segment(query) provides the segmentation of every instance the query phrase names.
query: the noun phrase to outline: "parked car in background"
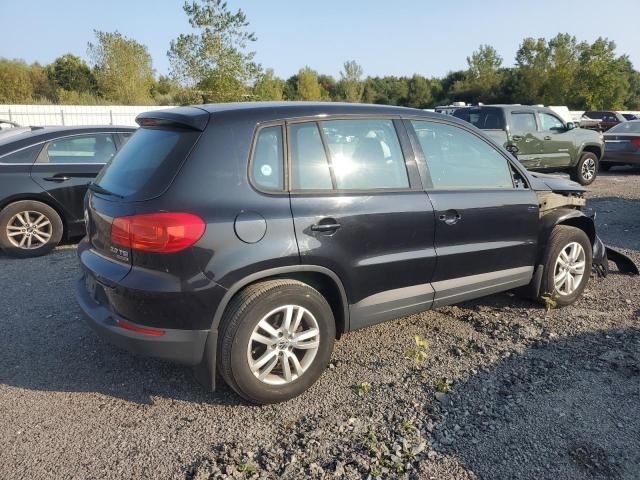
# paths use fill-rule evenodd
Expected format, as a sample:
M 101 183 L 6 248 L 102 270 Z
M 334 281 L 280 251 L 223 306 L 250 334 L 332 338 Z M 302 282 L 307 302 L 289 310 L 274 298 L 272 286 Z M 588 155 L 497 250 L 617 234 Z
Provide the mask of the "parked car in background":
M 519 161 L 529 170 L 548 171 L 568 171 L 572 179 L 583 185 L 591 184 L 595 180 L 598 170 L 598 163 L 604 151 L 602 136 L 592 131 L 576 128 L 575 123 L 563 121 L 560 116 L 550 109 L 545 107 L 514 105 L 492 105 L 459 109 L 454 112 L 454 116 L 464 120 L 483 130 L 487 135 L 516 155 Z
M 622 116 L 628 121 L 636 120 L 640 120 L 640 118 L 638 115 L 630 113 L 623 113 Z
M 0 131 L 18 127 L 22 126 L 17 123 L 9 120 L 4 119 L 0 119 Z
M 599 122 L 595 128 L 596 129 L 602 132 L 606 131 L 618 124 L 627 121 L 625 117 L 618 112 L 612 111 L 587 111 L 582 116 L 592 120 L 598 120 Z
M 605 153 L 601 163 L 601 169 L 608 170 L 611 166 L 618 165 L 640 165 L 640 120 L 634 120 L 621 123 L 613 127 L 604 134 L 605 148 Z
M 43 128 L 19 127 L 28 129 L 15 135 L 5 136 L 0 135 L 0 249 L 11 255 L 21 257 L 31 257 L 45 254 L 51 250 L 64 238 L 68 239 L 82 235 L 84 231 L 83 199 L 89 183 L 93 180 L 105 163 L 111 159 L 135 129 L 130 127 L 53 127 Z
M 290 399 L 310 387 L 327 367 L 336 336 L 368 325 L 521 286 L 536 299 L 549 294 L 560 307 L 577 301 L 587 284 L 593 264 L 606 271 L 606 249 L 596 235 L 592 212 L 585 210 L 584 188 L 562 178 L 528 172 L 512 155 L 473 126 L 452 117 L 400 107 L 331 103 L 272 103 L 268 102 L 184 107 L 138 115 L 139 130 L 102 171 L 86 197 L 87 234 L 77 249 L 83 275 L 76 285 L 76 297 L 88 321 L 98 334 L 134 352 L 196 366 L 201 380 L 212 388 L 217 372 L 241 396 L 255 403 L 272 403 Z

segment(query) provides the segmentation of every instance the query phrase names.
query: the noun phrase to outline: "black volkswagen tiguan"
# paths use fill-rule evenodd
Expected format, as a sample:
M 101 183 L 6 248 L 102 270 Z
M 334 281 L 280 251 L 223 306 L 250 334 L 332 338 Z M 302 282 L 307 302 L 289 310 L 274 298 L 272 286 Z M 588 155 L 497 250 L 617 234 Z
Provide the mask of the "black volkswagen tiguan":
M 130 127 L 50 127 L 44 128 L 30 127 L 14 135 L 9 129 L 0 139 L 0 248 L 9 254 L 20 257 L 32 257 L 48 253 L 62 240 L 80 236 L 84 233 L 83 200 L 87 187 L 107 161 L 111 159 L 135 129 Z
M 579 299 L 593 268 L 606 272 L 606 249 L 595 233 L 593 214 L 584 208 L 583 187 L 561 178 L 529 173 L 511 155 L 471 125 L 451 117 L 398 107 L 326 103 L 250 103 L 183 107 L 139 115 L 140 128 L 102 171 L 86 197 L 87 235 L 77 249 L 84 276 L 77 285 L 77 298 L 90 324 L 101 335 L 131 351 L 195 366 L 201 380 L 213 388 L 216 371 L 241 396 L 255 403 L 279 402 L 300 394 L 317 380 L 329 361 L 335 338 L 343 333 L 390 319 L 515 288 L 535 298 L 550 294 L 561 307 Z

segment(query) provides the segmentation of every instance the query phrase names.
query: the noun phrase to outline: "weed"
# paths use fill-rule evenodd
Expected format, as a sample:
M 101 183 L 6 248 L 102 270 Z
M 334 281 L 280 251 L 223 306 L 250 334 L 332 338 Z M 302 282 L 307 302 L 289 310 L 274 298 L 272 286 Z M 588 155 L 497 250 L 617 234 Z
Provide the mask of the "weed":
M 415 343 L 415 347 L 406 351 L 405 354 L 408 358 L 412 358 L 416 365 L 420 365 L 426 360 L 428 352 L 428 348 L 429 344 L 428 340 L 424 339 L 417 335 L 414 338 Z
M 367 382 L 360 382 L 362 383 L 358 383 L 355 387 L 356 392 L 359 396 L 363 396 L 369 393 L 371 389 L 371 384 Z
M 450 382 L 447 378 L 443 377 L 437 380 L 434 385 L 436 391 L 443 393 L 448 393 L 450 390 Z

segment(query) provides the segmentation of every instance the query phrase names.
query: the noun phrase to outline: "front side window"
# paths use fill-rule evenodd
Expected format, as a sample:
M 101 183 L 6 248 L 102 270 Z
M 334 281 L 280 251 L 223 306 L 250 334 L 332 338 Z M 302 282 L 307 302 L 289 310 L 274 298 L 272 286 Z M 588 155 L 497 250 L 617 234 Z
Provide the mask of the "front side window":
M 529 132 L 537 130 L 536 122 L 534 113 L 512 112 L 511 115 L 511 127 L 512 131 L 517 132 Z
M 282 126 L 273 126 L 260 129 L 256 141 L 252 167 L 254 180 L 259 187 L 269 190 L 283 190 L 283 151 Z
M 546 131 L 556 130 L 564 130 L 564 123 L 553 115 L 546 113 L 540 113 L 540 117 L 542 129 Z
M 103 164 L 108 162 L 116 153 L 116 148 L 111 134 L 96 134 L 92 135 L 82 135 L 54 140 L 48 143 L 39 160 L 46 163 L 92 163 Z
M 495 148 L 471 133 L 458 127 L 429 121 L 411 121 L 426 159 L 434 189 L 502 189 L 513 188 L 513 183 L 508 162 Z

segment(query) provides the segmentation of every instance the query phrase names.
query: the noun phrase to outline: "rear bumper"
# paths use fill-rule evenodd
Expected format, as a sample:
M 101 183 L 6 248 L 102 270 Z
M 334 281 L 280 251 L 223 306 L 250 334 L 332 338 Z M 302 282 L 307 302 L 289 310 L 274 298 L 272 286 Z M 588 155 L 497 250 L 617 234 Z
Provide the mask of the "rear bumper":
M 640 153 L 607 151 L 605 150 L 604 157 L 600 160 L 603 162 L 619 163 L 630 164 L 640 164 Z
M 84 314 L 85 319 L 91 328 L 101 337 L 120 347 L 133 353 L 157 358 L 187 365 L 198 365 L 202 360 L 206 341 L 210 330 L 194 330 L 162 329 L 164 335 L 156 336 L 124 329 L 117 324 L 118 318 L 107 306 L 95 302 L 91 297 L 85 285 L 84 276 L 76 284 L 76 299 Z

